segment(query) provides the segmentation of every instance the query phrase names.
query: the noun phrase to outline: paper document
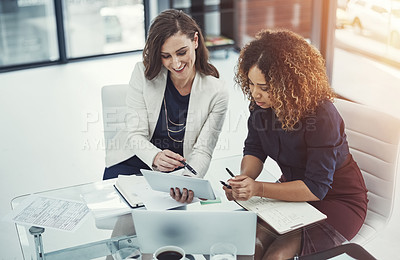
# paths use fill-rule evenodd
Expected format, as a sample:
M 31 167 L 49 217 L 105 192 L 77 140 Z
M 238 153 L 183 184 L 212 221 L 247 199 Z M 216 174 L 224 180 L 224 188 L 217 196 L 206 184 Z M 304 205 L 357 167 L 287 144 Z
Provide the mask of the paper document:
M 75 201 L 31 195 L 15 210 L 12 213 L 12 221 L 21 224 L 41 227 L 73 232 L 77 229 L 87 215 L 89 211 L 85 203 Z
M 266 222 L 280 234 L 282 234 L 324 219 L 327 217 L 318 210 L 306 202 L 289 202 L 254 196 L 247 201 L 236 201 L 239 205 L 248 210 L 256 212 L 258 216 Z
M 108 218 L 123 215 L 131 212 L 132 209 L 127 204 L 121 196 L 116 191 L 114 186 L 111 184 L 109 185 L 99 185 L 93 190 L 89 192 L 82 194 L 82 197 L 90 211 L 94 215 L 95 219 Z
M 134 206 L 145 204 L 146 209 L 159 210 L 164 210 L 179 207 L 185 205 L 187 205 L 176 201 L 170 197 L 169 193 L 155 191 L 151 189 L 144 177 L 132 175 L 128 176 L 123 175 L 119 175 L 116 181 L 116 186 L 118 186 L 118 192 L 114 185 L 99 185 L 100 188 L 84 194 L 82 196 L 88 207 L 96 219 L 113 217 L 126 214 L 132 212 L 133 208 L 128 205 Z

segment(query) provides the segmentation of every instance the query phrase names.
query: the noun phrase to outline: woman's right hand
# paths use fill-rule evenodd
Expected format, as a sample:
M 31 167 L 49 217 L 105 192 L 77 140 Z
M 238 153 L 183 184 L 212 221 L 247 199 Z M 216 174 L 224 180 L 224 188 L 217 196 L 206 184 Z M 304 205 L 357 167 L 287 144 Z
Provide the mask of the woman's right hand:
M 155 168 L 159 171 L 165 172 L 172 171 L 179 167 L 183 167 L 184 165 L 179 161 L 185 160 L 182 156 L 167 149 L 166 150 L 160 151 L 155 157 L 153 163 L 153 168 Z
M 232 193 L 232 189 L 225 186 L 223 186 L 223 188 L 225 192 L 225 194 L 227 198 L 229 201 L 234 200 Z

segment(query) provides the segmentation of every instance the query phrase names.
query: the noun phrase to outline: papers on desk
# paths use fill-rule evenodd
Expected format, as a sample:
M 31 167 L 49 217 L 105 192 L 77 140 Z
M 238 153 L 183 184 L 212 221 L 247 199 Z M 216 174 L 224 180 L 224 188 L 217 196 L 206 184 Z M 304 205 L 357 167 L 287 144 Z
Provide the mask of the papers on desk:
M 82 202 L 61 199 L 39 196 L 35 195 L 31 195 L 18 206 L 10 215 L 11 220 L 19 224 L 55 229 L 72 232 L 76 230 L 81 224 L 89 211 L 88 207 Z
M 169 193 L 154 191 L 147 183 L 143 176 L 129 175 L 131 176 L 123 175 L 119 175 L 115 185 L 119 190 L 118 192 L 112 184 L 106 187 L 103 186 L 99 189 L 88 193 L 82 194 L 82 196 L 88 207 L 96 219 L 113 217 L 123 215 L 132 212 L 133 208 L 144 204 L 147 210 L 164 210 L 182 206 L 183 204 L 176 201 L 170 197 Z
M 82 194 L 82 197 L 90 211 L 96 219 L 108 218 L 123 215 L 131 212 L 131 209 L 123 199 L 116 191 L 112 182 L 108 185 L 99 185 L 95 187 L 95 189 L 87 193 Z
M 131 208 L 135 208 L 144 206 L 142 196 L 138 192 L 138 188 L 144 187 L 147 184 L 145 179 L 141 176 L 132 175 L 132 176 L 123 175 L 119 175 L 116 182 L 114 186 L 119 193 L 125 200 L 127 203 Z

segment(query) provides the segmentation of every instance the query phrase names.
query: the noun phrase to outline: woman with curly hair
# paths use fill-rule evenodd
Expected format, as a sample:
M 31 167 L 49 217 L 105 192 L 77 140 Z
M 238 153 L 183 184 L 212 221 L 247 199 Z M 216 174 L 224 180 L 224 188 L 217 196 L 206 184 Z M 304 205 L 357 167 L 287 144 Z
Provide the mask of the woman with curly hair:
M 236 73 L 236 81 L 250 101 L 250 116 L 248 120 L 248 135 L 245 141 L 244 154 L 241 164 L 241 174 L 229 180 L 230 188 L 223 187 L 229 200 L 247 200 L 254 196 L 265 197 L 287 201 L 307 201 L 326 215 L 328 225 L 319 225 L 322 230 L 310 229 L 289 237 L 284 242 L 280 240 L 272 241 L 257 233 L 258 243 L 256 250 L 256 258 L 291 258 L 296 255 L 302 255 L 325 249 L 344 241 L 333 237 L 329 237 L 329 225 L 337 230 L 348 240 L 352 239 L 361 227 L 365 219 L 367 207 L 367 191 L 361 172 L 350 154 L 345 132 L 344 122 L 333 104 L 334 93 L 328 82 L 324 60 L 319 51 L 300 36 L 287 30 L 263 30 L 248 44 L 241 50 Z M 263 164 L 268 156 L 277 162 L 282 172 L 280 180 L 276 183 L 256 181 L 263 168 Z M 327 239 L 320 238 L 321 234 L 326 234 Z M 318 239 L 312 239 L 318 233 Z

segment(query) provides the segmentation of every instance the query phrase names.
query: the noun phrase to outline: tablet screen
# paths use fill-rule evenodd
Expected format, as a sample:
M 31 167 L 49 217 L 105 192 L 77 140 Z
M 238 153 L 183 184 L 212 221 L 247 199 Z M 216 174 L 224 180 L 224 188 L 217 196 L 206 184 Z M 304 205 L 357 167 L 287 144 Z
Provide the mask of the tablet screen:
M 174 174 L 148 170 L 142 169 L 141 171 L 146 180 L 149 184 L 152 189 L 157 191 L 170 192 L 170 188 L 178 188 L 182 191 L 183 187 L 194 192 L 194 196 L 203 199 L 208 199 L 213 200 L 216 198 L 212 188 L 208 180 L 192 177 L 176 175 Z

